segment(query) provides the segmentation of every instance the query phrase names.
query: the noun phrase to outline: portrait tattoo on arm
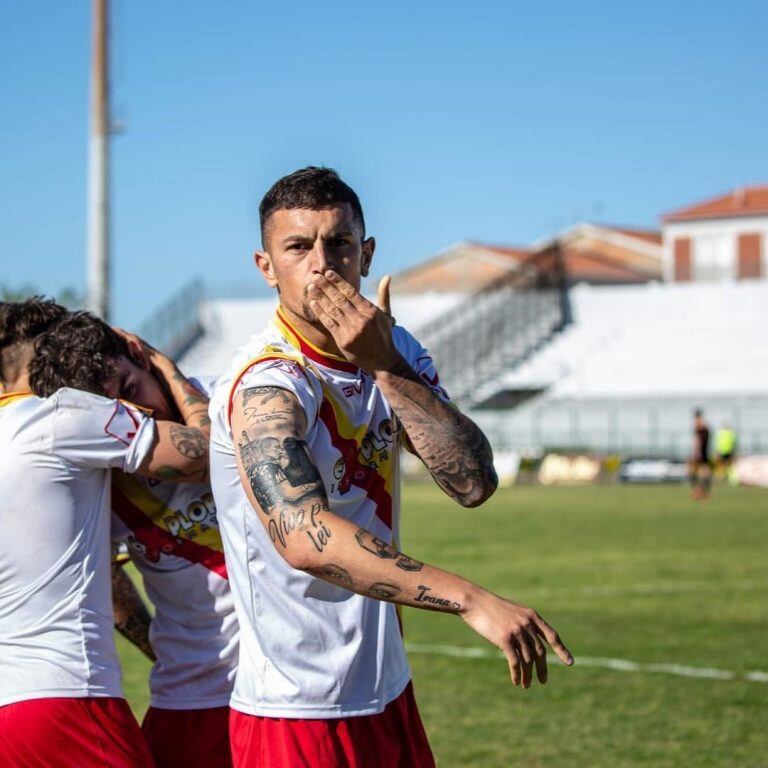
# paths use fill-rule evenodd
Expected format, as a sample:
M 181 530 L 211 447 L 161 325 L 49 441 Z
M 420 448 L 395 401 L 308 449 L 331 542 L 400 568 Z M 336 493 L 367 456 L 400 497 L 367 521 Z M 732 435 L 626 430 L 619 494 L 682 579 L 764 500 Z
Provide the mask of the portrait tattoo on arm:
M 170 434 L 171 440 L 176 450 L 187 458 L 196 459 L 202 458 L 206 453 L 208 449 L 208 445 L 203 435 L 196 429 L 184 426 L 172 425 L 170 428 Z
M 239 447 L 242 464 L 255 497 L 264 512 L 269 515 L 278 504 L 295 504 L 311 494 L 324 494 L 321 476 L 311 459 L 305 441 L 292 437 L 286 437 L 282 441 L 277 437 L 270 435 L 252 440 L 244 430 Z

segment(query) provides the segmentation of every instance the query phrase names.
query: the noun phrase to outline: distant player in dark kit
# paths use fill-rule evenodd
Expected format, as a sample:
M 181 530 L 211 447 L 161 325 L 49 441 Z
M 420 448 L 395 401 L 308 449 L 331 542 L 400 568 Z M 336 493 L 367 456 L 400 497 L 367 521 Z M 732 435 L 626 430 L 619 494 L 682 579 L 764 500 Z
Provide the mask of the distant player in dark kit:
M 694 417 L 693 449 L 689 467 L 690 479 L 692 490 L 692 497 L 696 500 L 706 499 L 711 493 L 712 470 L 709 453 L 710 445 L 710 430 L 705 420 L 701 409 L 695 409 Z

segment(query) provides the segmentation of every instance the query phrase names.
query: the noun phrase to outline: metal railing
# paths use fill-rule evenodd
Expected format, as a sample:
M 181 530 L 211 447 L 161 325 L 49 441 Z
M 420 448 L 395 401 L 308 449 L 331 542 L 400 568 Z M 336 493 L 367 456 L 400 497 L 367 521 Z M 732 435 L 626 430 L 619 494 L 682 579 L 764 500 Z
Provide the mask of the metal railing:
M 422 328 L 419 334 L 420 340 L 430 352 L 446 388 L 455 400 L 469 407 L 477 406 L 482 402 L 490 384 L 502 374 L 513 369 L 570 321 L 564 275 L 561 264 L 555 257 L 547 270 L 530 260 L 521 263 L 519 267 Z
M 197 278 L 185 285 L 154 312 L 140 327 L 139 335 L 151 344 L 174 359 L 182 355 L 204 333 L 200 318 L 200 308 L 204 295 L 202 279 Z

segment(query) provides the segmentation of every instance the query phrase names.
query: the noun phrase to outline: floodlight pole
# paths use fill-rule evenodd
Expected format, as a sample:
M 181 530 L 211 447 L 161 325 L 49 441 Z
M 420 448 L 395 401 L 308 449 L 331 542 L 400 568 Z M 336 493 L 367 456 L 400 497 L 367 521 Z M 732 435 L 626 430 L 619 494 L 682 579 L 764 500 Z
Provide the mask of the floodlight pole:
M 92 43 L 89 144 L 88 151 L 88 175 L 87 246 L 88 250 L 87 285 L 87 304 L 90 311 L 108 322 L 110 311 L 109 273 L 109 212 L 109 153 L 110 129 L 108 63 L 108 0 L 92 0 Z

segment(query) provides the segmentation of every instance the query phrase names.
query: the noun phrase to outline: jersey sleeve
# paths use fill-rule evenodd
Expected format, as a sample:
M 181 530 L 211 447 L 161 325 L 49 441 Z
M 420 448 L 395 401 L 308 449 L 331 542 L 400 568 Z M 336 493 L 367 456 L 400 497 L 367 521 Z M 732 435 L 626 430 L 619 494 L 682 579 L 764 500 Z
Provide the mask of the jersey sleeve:
M 129 473 L 135 472 L 150 452 L 155 441 L 155 422 L 137 407 L 125 402 L 110 399 L 72 389 L 60 389 L 54 396 L 56 400 L 56 416 L 54 422 L 53 453 L 77 466 L 103 469 L 114 468 Z
M 296 396 L 306 416 L 308 428 L 312 426 L 316 421 L 322 396 L 317 382 L 304 366 L 297 361 L 287 358 L 256 361 L 241 374 L 232 387 L 229 400 L 229 412 L 230 416 L 235 397 L 241 391 L 258 387 L 275 387 L 289 391 Z
M 393 331 L 393 338 L 396 347 L 402 356 L 439 399 L 446 403 L 451 403 L 451 398 L 442 384 L 437 370 L 430 354 L 407 330 L 400 326 L 394 326 Z

